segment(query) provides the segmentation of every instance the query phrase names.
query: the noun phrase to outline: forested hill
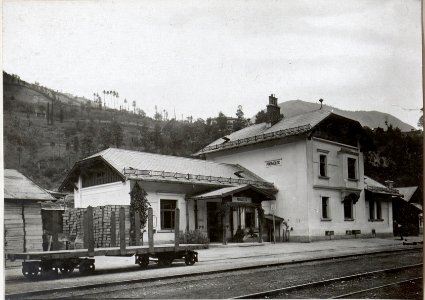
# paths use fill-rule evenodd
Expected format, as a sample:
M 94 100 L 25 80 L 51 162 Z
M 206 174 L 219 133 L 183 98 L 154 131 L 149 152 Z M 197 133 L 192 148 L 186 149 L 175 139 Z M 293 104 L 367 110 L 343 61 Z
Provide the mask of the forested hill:
M 230 133 L 226 117 L 222 114 L 205 120 L 189 117 L 182 121 L 169 119 L 166 111 L 157 112 L 153 118 L 146 116 L 142 107 L 130 107 L 123 105 L 114 109 L 105 104 L 108 100 L 108 94 L 98 95 L 92 100 L 59 92 L 36 83 L 32 84 L 22 80 L 17 76 L 3 72 L 4 138 L 4 156 L 5 168 L 17 169 L 40 185 L 48 189 L 57 189 L 66 174 L 76 161 L 109 147 L 115 147 L 148 152 L 188 157 L 206 145 L 220 137 Z M 390 124 L 381 127 L 386 130 L 367 131 L 368 138 L 375 141 L 375 150 L 366 154 L 365 169 L 378 180 L 392 179 L 398 185 L 422 185 L 422 130 L 405 134 Z M 241 108 L 235 108 L 237 120 L 233 125 L 233 131 L 248 125 Z M 291 107 L 284 104 L 283 109 L 284 116 L 289 116 Z

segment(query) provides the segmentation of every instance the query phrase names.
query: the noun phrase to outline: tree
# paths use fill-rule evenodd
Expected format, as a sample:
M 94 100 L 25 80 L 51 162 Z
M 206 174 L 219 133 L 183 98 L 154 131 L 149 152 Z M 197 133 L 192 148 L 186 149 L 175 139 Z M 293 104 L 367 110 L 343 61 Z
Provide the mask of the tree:
M 217 124 L 219 128 L 219 130 L 223 133 L 225 133 L 227 130 L 227 117 L 221 112 L 219 112 L 219 114 L 217 118 L 216 117 Z
M 52 149 L 52 157 L 54 157 L 54 152 L 55 142 L 52 141 L 50 144 L 50 145 Z
M 73 149 L 75 153 L 78 153 L 80 149 L 80 145 L 78 136 L 74 136 L 73 143 Z
M 123 142 L 123 131 L 121 125 L 115 120 L 110 123 L 110 133 L 112 140 L 113 144 L 118 148 L 119 148 L 122 146 Z
M 239 105 L 236 113 L 237 119 L 234 123 L 233 126 L 233 131 L 236 131 L 246 127 L 248 124 L 247 120 L 244 118 L 244 114 L 241 105 Z
M 64 117 L 63 109 L 61 106 L 60 111 L 60 117 L 59 115 L 60 119 L 60 123 L 63 123 Z
M 136 101 L 134 101 L 132 102 L 133 110 L 134 115 L 136 112 Z
M 258 112 L 255 117 L 255 124 L 258 124 L 267 122 L 267 115 L 265 111 L 262 110 Z
M 131 200 L 130 203 L 130 214 L 131 226 L 130 231 L 132 234 L 132 240 L 135 241 L 135 231 L 140 230 L 146 227 L 146 223 L 148 218 L 148 210 L 151 205 L 150 204 L 147 198 L 147 193 L 140 186 L 137 180 L 130 193 Z M 140 218 L 140 228 L 135 228 L 135 215 L 138 214 Z M 142 236 L 142 242 L 143 240 L 143 233 Z

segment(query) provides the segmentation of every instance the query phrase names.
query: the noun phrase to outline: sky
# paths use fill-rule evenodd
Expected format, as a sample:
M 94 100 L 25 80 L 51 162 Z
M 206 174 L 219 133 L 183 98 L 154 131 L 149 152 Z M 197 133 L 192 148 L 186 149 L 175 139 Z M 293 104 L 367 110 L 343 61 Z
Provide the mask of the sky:
M 195 119 L 217 116 L 220 111 L 229 116 L 235 116 L 238 105 L 242 105 L 246 117 L 250 117 L 266 107 L 269 94 L 274 93 L 280 102 L 299 99 L 316 103 L 321 97 L 325 104 L 347 110 L 375 110 L 389 113 L 415 127 L 421 114 L 422 102 L 422 77 L 420 0 L 362 0 L 256 1 L 169 1 L 165 0 L 133 1 L 50 1 L 3 0 L 3 71 L 18 75 L 24 80 L 92 99 L 95 92 L 102 94 L 102 90 L 114 90 L 131 103 L 133 99 L 150 117 L 155 113 L 155 104 L 161 112 L 165 108 L 171 117 L 176 113 L 177 120 L 192 115 Z

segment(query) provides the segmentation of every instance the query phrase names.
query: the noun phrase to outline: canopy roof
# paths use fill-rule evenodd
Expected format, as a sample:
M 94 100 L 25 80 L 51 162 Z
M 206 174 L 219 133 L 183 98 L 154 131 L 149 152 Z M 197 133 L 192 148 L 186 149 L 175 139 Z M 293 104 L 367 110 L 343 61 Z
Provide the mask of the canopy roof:
M 250 190 L 264 197 L 264 200 L 275 200 L 275 197 L 271 194 L 265 191 L 250 185 L 241 185 L 243 186 L 227 187 L 223 188 L 212 191 L 198 195 L 196 195 L 189 197 L 190 199 L 199 200 L 222 198 L 236 194 L 245 191 Z

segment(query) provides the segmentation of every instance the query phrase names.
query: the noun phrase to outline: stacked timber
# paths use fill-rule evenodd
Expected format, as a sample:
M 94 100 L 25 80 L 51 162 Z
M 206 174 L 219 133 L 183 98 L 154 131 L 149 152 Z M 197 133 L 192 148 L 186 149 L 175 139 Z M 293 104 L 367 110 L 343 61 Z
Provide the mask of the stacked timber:
M 42 240 L 43 231 L 41 211 L 41 206 L 39 203 L 31 201 L 31 202 L 27 201 L 23 207 L 24 222 L 25 238 L 25 252 L 38 251 L 43 251 Z
M 121 206 L 108 205 L 106 206 L 93 207 L 93 230 L 95 245 L 96 248 L 103 248 L 116 246 L 117 248 L 120 242 L 119 217 L 119 211 Z M 85 223 L 84 219 L 87 209 L 83 208 L 76 208 L 67 210 L 63 214 L 63 233 L 69 235 L 70 237 L 79 239 L 84 242 L 84 229 Z M 125 210 L 126 245 L 129 245 L 130 217 L 129 210 L 130 212 L 129 206 L 122 206 Z M 84 247 L 83 243 L 76 243 L 70 247 L 80 248 Z M 115 234 L 115 244 L 114 241 L 114 232 Z M 115 220 L 115 223 L 113 220 L 113 215 Z
M 37 251 L 42 251 L 42 225 L 41 208 L 40 204 L 34 201 L 5 200 L 4 209 L 4 247 L 5 253 L 11 253 Z M 6 259 L 6 267 L 10 267 L 20 265 L 20 262 L 11 262 Z
M 9 201 L 5 200 L 4 207 L 4 247 L 5 253 L 23 252 L 24 248 L 24 226 L 22 212 L 22 208 L 21 204 L 16 201 Z M 7 260 L 5 262 L 6 267 L 18 266 L 21 262 L 11 262 Z

